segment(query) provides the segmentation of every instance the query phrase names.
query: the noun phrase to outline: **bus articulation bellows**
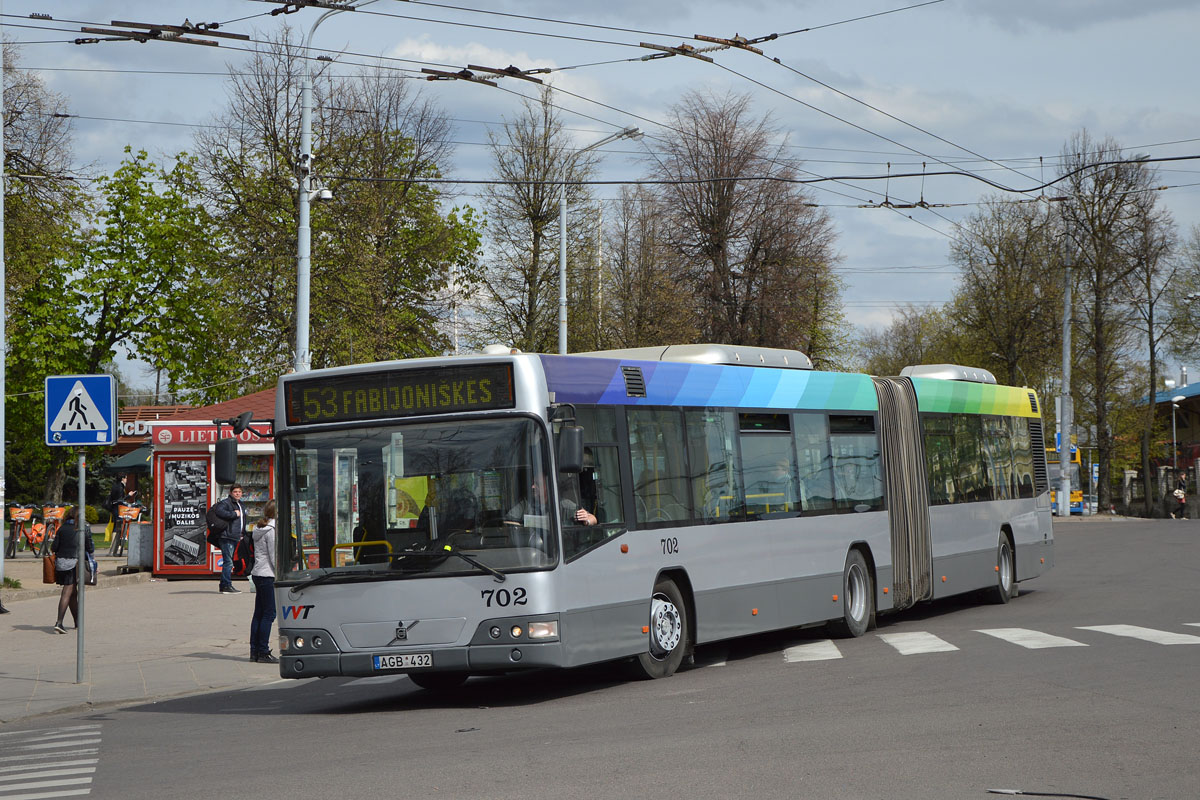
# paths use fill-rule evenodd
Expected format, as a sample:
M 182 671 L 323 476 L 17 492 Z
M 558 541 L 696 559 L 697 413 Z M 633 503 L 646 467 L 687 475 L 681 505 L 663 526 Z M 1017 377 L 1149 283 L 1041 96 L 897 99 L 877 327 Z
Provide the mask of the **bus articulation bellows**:
M 388 362 L 287 375 L 280 379 L 275 426 L 279 507 L 277 583 L 282 677 L 407 675 L 422 688 L 451 688 L 473 675 L 624 660 L 644 677 L 669 677 L 698 644 L 789 627 L 826 623 L 842 635 L 861 636 L 880 614 L 954 594 L 979 591 L 1002 603 L 1053 564 L 1050 498 L 1038 397 L 1030 389 L 1000 386 L 985 371 L 945 365 L 913 367 L 894 379 L 818 371 L 797 351 L 713 345 L 687 345 L 566 355 L 508 353 Z

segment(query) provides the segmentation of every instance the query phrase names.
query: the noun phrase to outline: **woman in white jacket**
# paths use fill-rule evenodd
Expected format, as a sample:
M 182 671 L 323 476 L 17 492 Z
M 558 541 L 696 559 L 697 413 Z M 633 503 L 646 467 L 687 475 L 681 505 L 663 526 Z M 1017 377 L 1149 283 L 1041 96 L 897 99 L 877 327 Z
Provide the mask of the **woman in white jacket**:
M 274 586 L 275 581 L 276 535 L 275 523 L 276 503 L 272 498 L 264 507 L 262 520 L 254 527 L 252 534 L 254 549 L 254 564 L 251 571 L 251 578 L 255 587 L 255 603 L 250 632 L 251 662 L 278 663 L 278 659 L 271 653 L 270 644 L 271 629 L 276 617 Z

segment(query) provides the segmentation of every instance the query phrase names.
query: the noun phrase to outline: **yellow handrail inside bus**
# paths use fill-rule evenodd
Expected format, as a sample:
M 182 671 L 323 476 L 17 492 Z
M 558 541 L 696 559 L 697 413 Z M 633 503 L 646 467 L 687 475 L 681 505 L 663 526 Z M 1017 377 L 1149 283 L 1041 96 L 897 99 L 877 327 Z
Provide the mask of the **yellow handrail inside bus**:
M 331 563 L 335 562 L 335 552 L 340 549 L 351 549 L 369 546 L 376 546 L 381 545 L 385 546 L 389 555 L 393 550 L 392 545 L 386 540 L 373 540 L 369 541 L 364 541 L 348 543 L 340 543 L 336 544 L 331 548 L 330 561 Z

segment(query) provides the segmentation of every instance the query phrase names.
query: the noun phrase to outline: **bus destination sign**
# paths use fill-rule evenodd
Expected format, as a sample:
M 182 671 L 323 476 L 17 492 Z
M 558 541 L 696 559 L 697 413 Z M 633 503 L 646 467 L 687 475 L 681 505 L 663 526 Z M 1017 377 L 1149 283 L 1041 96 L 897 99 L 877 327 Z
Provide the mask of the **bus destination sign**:
M 299 425 L 513 408 L 515 404 L 512 364 L 508 363 L 463 365 L 373 372 L 292 381 L 286 384 L 286 406 L 288 425 Z

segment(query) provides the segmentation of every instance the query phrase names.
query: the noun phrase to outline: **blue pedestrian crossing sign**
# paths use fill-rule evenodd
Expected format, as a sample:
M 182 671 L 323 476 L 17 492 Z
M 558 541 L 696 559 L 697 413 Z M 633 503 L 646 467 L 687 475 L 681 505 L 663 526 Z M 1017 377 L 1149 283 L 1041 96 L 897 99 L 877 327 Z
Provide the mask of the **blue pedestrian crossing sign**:
M 116 438 L 116 385 L 112 375 L 73 375 L 69 376 L 47 376 L 45 380 L 45 397 L 46 445 L 53 446 L 114 445 Z

